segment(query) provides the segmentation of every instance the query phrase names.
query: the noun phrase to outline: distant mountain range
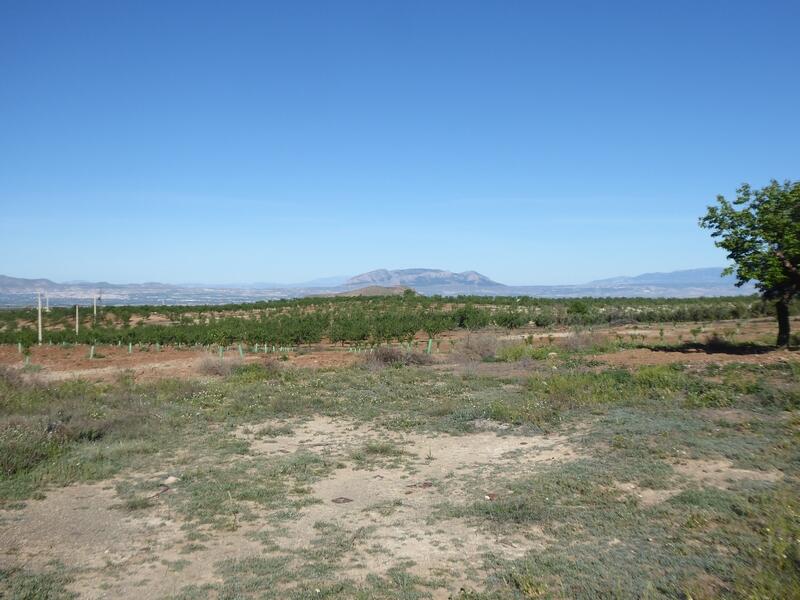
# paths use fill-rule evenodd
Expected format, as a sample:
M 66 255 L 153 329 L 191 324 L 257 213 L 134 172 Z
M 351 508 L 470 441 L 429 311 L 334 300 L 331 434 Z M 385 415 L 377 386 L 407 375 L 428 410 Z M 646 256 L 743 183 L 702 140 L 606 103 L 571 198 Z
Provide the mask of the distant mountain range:
M 733 276 L 721 277 L 721 266 L 661 273 L 649 273 L 628 277 L 618 277 L 593 281 L 585 284 L 569 285 L 507 286 L 474 271 L 456 273 L 444 270 L 423 268 L 392 270 L 381 269 L 350 277 L 330 277 L 297 284 L 166 284 L 162 283 L 120 284 L 78 281 L 59 283 L 46 279 L 26 279 L 0 275 L 0 306 L 24 306 L 34 304 L 36 292 L 44 292 L 50 305 L 65 305 L 90 302 L 96 294 L 107 304 L 213 304 L 359 292 L 353 296 L 369 293 L 361 288 L 412 288 L 423 295 L 525 295 L 543 297 L 691 297 L 752 294 L 756 292 L 752 285 L 736 288 Z
M 715 286 L 723 282 L 729 285 L 735 285 L 736 278 L 732 276 L 721 277 L 722 267 L 711 267 L 676 271 L 647 273 L 631 277 L 619 277 L 597 280 L 589 283 L 588 285 L 610 286 L 619 285 L 697 285 L 702 284 Z
M 502 285 L 475 271 L 468 271 L 460 273 L 455 273 L 444 270 L 417 268 L 413 269 L 390 270 L 382 269 L 369 272 L 349 278 L 344 282 L 344 286 L 378 285 L 383 286 L 408 286 L 416 289 L 433 287 L 437 288 L 448 287 L 453 287 L 461 289 L 468 289 L 478 287 L 497 287 Z

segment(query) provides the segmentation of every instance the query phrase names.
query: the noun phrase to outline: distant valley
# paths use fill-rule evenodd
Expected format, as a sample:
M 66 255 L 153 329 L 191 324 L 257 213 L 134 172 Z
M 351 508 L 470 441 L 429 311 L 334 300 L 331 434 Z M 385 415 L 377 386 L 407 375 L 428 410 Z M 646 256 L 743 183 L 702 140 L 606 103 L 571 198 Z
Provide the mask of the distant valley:
M 755 292 L 753 286 L 736 287 L 733 276 L 721 277 L 721 266 L 661 273 L 649 273 L 628 277 L 624 276 L 571 285 L 545 285 L 511 286 L 497 282 L 475 271 L 455 272 L 440 269 L 418 268 L 393 270 L 381 269 L 349 277 L 331 277 L 298 284 L 274 284 L 264 283 L 242 284 L 169 284 L 154 282 L 134 284 L 117 284 L 106 282 L 54 282 L 48 279 L 27 279 L 0 275 L 0 306 L 13 307 L 35 305 L 37 292 L 45 293 L 48 304 L 55 305 L 89 304 L 96 295 L 104 304 L 214 304 L 268 300 L 319 295 L 369 293 L 362 288 L 410 288 L 423 295 L 533 296 L 540 297 L 691 297 L 751 294 Z

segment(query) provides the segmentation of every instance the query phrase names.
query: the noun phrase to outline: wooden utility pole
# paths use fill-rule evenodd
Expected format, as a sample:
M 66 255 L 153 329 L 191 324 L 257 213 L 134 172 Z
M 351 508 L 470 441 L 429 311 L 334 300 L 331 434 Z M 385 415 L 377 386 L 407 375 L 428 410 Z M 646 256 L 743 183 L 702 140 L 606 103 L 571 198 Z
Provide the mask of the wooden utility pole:
M 97 297 L 98 296 L 94 295 L 93 300 L 93 313 L 94 321 L 96 321 L 97 315 Z
M 75 306 L 75 331 L 76 337 L 79 333 L 79 306 L 77 303 Z
M 42 301 L 41 292 L 37 292 L 38 314 L 38 343 L 41 347 L 42 343 Z

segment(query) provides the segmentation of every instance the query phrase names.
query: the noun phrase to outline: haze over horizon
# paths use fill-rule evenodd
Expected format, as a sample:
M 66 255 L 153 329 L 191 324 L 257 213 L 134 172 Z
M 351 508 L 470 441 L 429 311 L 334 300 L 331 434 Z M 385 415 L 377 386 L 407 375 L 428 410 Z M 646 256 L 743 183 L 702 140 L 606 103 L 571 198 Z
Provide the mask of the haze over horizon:
M 643 4 L 631 2 L 540 6 L 524 2 L 293 3 L 181 4 L 5 2 L 0 13 L 0 273 L 16 277 L 121 282 L 299 282 L 340 274 L 353 275 L 380 268 L 432 267 L 458 271 L 474 270 L 507 285 L 580 283 L 610 277 L 727 264 L 697 220 L 719 192 L 731 198 L 739 184 L 799 178 L 797 156 L 800 41 L 794 30 L 800 11 L 796 1 Z
M 192 286 L 245 287 L 251 285 L 264 286 L 268 284 L 273 285 L 277 288 L 285 286 L 296 287 L 304 285 L 311 287 L 337 287 L 343 283 L 347 283 L 351 279 L 356 279 L 377 271 L 442 271 L 457 275 L 464 272 L 455 272 L 446 269 L 428 268 L 409 268 L 395 269 L 379 269 L 346 275 L 322 276 L 303 281 L 285 281 L 281 282 L 256 280 L 240 282 L 228 281 L 158 281 L 154 280 L 132 281 L 121 281 L 94 279 L 57 280 L 47 277 L 17 278 L 20 279 L 46 279 L 58 284 L 68 285 L 77 284 L 107 283 L 113 285 L 134 285 L 154 283 L 181 286 Z M 612 277 L 593 280 L 568 282 L 563 284 L 551 284 L 540 282 L 528 282 L 521 284 L 508 284 L 489 275 L 472 270 L 466 271 L 487 278 L 496 284 L 512 286 L 521 286 L 580 285 L 600 281 L 639 277 L 643 275 L 679 274 L 720 269 L 723 267 L 706 267 L 666 272 L 654 272 L 630 274 L 622 273 Z M 0 277 L 16 277 L 7 273 L 0 273 Z

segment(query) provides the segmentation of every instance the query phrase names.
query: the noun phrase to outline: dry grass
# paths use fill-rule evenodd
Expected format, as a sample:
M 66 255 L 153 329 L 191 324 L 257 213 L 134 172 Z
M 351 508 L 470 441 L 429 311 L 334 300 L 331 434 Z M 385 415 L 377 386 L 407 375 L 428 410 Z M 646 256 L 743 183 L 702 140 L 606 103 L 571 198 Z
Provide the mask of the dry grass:
M 611 339 L 606 334 L 589 331 L 576 330 L 571 336 L 563 338 L 562 346 L 568 351 L 573 352 L 584 352 L 598 348 L 603 348 L 611 344 Z
M 479 362 L 495 356 L 499 346 L 497 337 L 490 334 L 469 334 L 456 349 L 454 356 L 458 362 Z
M 343 598 L 646 598 L 800 598 L 797 443 L 800 370 L 796 358 L 776 364 L 628 365 L 624 368 L 585 368 L 591 354 L 564 361 L 561 346 L 503 345 L 478 334 L 467 344 L 476 359 L 491 349 L 510 360 L 546 360 L 554 347 L 560 358 L 525 371 L 495 362 L 482 363 L 479 378 L 436 369 L 384 368 L 434 358 L 384 347 L 369 358 L 376 368 L 288 369 L 271 358 L 209 360 L 207 368 L 230 377 L 136 383 L 129 376 L 111 384 L 78 380 L 34 385 L 27 376 L 0 372 L 0 505 L 6 509 L 6 566 L 0 569 L 0 597 L 63 598 L 72 589 L 97 597 Z M 602 341 L 587 332 L 580 345 Z
M 17 387 L 23 385 L 23 379 L 18 369 L 5 365 L 0 365 L 0 381 L 8 385 Z
M 238 358 L 219 358 L 209 356 L 198 361 L 197 367 L 197 371 L 203 375 L 218 376 L 228 376 L 243 365 L 243 361 Z
M 365 357 L 365 363 L 368 368 L 382 368 L 388 366 L 392 366 L 396 367 L 414 365 L 429 365 L 434 362 L 433 358 L 427 354 L 416 352 L 410 352 L 397 348 L 386 346 L 381 346 L 376 349 Z

